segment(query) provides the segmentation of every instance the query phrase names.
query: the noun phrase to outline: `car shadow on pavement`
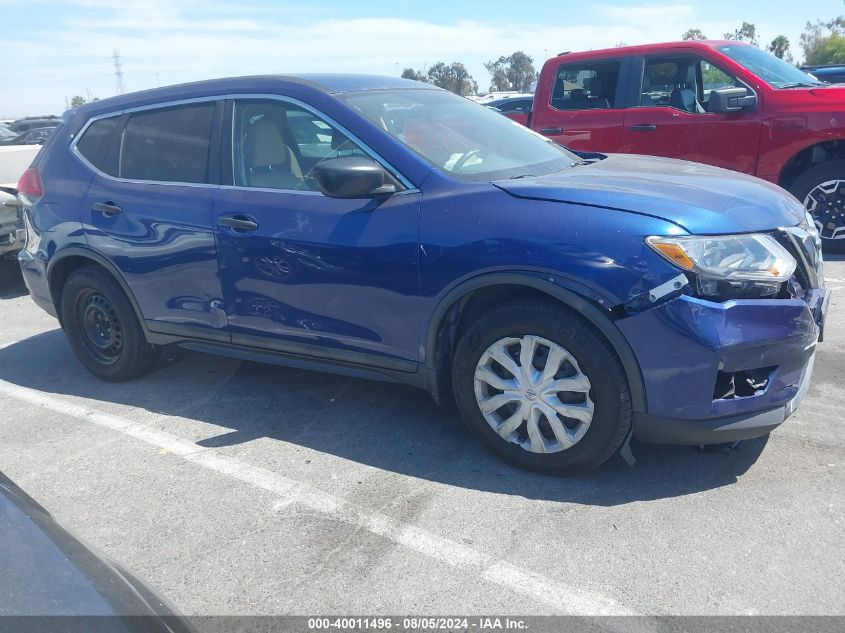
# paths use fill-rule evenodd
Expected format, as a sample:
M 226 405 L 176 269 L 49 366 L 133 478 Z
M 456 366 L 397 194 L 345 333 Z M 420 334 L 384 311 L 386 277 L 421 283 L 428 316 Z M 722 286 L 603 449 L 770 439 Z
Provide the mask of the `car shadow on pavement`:
M 27 290 L 22 277 L 19 265 L 16 260 L 11 260 L 7 258 L 0 258 L 0 299 L 7 299 L 16 298 L 27 294 Z
M 463 427 L 454 411 L 436 406 L 426 393 L 406 386 L 278 367 L 168 349 L 155 373 L 128 383 L 106 383 L 85 372 L 72 354 L 61 330 L 53 330 L 0 349 L 0 380 L 45 392 L 101 401 L 85 403 L 90 407 L 115 413 L 113 402 L 172 417 L 156 426 L 182 438 L 207 435 L 197 443 L 260 465 L 267 454 L 265 443 L 261 454 L 249 443 L 262 437 L 287 442 L 384 470 L 455 486 L 549 501 L 606 506 L 685 495 L 732 484 L 755 463 L 766 445 L 767 438 L 743 442 L 731 451 L 633 444 L 636 466 L 630 469 L 618 455 L 589 476 L 553 477 L 524 472 L 508 466 L 481 448 Z M 215 434 L 197 422 L 215 425 L 229 430 Z M 118 412 L 125 417 L 134 417 L 131 412 Z

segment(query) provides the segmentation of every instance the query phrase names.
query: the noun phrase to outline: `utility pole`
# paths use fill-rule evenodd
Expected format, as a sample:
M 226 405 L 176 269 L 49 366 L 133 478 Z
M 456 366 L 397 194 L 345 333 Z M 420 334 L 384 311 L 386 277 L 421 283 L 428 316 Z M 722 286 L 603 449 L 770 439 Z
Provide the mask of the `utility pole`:
M 113 49 L 113 58 L 114 70 L 116 85 L 116 94 L 121 95 L 125 93 L 125 88 L 123 79 L 123 75 L 120 56 L 118 49 Z

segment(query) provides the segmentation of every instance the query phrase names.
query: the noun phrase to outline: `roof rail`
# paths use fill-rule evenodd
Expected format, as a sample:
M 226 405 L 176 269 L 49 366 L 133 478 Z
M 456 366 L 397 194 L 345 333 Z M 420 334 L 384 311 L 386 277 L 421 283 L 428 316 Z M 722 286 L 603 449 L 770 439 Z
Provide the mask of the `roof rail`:
M 566 55 L 571 53 L 571 51 L 565 51 L 557 54 L 557 56 L 561 56 Z

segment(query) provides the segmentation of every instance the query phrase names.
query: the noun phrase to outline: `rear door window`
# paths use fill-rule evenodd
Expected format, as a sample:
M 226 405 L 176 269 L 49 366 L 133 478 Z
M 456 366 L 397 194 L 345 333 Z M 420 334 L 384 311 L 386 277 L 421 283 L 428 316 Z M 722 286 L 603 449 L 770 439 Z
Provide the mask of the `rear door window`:
M 76 145 L 77 151 L 97 169 L 109 175 L 116 175 L 116 164 L 107 164 L 109 151 L 120 120 L 119 115 L 96 120 L 89 125 Z
M 621 59 L 593 61 L 560 65 L 556 74 L 550 104 L 554 109 L 562 110 L 609 109 L 616 107 L 616 95 L 621 65 Z
M 126 179 L 183 183 L 209 183 L 209 159 L 215 107 L 214 101 L 195 104 L 138 112 L 131 115 L 124 129 L 119 161 L 119 176 Z

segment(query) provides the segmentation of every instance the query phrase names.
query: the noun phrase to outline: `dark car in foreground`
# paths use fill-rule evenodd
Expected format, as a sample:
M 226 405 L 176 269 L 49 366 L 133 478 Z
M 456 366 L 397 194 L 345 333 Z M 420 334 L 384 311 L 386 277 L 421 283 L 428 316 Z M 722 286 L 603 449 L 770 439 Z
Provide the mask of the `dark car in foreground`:
M 0 472 L 0 559 L 0 629 L 6 631 L 118 632 L 181 633 L 192 630 L 184 620 L 176 616 L 170 606 L 144 583 L 118 564 L 94 552 L 57 523 L 50 514 L 7 477 Z
M 19 119 L 7 124 L 8 129 L 19 134 L 33 129 L 47 127 L 55 127 L 61 122 L 61 118 L 54 115 L 45 115 L 43 116 L 38 116 L 26 117 Z
M 727 170 L 664 158 L 573 153 L 485 107 L 431 86 L 399 79 L 351 75 L 252 77 L 207 81 L 116 97 L 71 110 L 17 185 L 26 208 L 27 245 L 18 256 L 32 299 L 60 320 L 74 353 L 91 372 L 108 381 L 129 380 L 152 370 L 162 345 L 410 384 L 428 390 L 437 401 L 455 400 L 466 424 L 487 447 L 518 466 L 551 473 L 594 467 L 609 458 L 631 434 L 646 441 L 693 444 L 729 442 L 766 434 L 792 413 L 807 387 L 827 304 L 819 237 L 801 204 L 777 186 Z
M 833 65 L 805 66 L 800 68 L 801 70 L 812 75 L 818 79 L 833 84 L 841 84 L 845 83 L 845 64 L 835 64 Z
M 51 127 L 46 127 L 36 128 L 14 135 L 0 137 L 0 146 L 11 145 L 36 145 L 43 144 L 49 138 L 56 126 Z
M 0 123 L 0 141 L 16 137 L 18 133 L 12 131 L 6 126 Z
M 533 101 L 533 96 L 527 95 L 516 95 L 493 100 L 484 103 L 485 106 L 492 108 L 511 119 L 516 121 L 524 125 L 528 125 L 529 116 Z

